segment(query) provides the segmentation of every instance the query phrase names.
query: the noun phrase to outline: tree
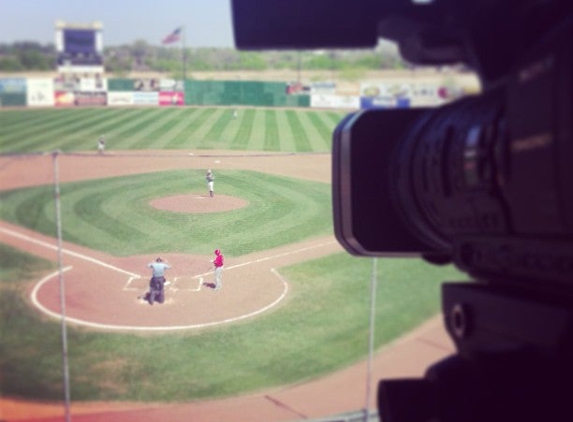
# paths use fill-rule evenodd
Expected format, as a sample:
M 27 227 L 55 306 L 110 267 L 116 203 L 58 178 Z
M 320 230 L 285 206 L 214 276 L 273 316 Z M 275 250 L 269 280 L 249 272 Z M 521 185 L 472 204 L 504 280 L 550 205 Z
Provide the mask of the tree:
M 152 50 L 147 42 L 143 40 L 139 39 L 134 42 L 131 47 L 131 53 L 134 59 L 135 63 L 135 67 L 144 67 L 145 62 L 147 57 L 151 57 L 153 55 L 151 52 Z
M 23 71 L 24 69 L 22 65 L 18 60 L 13 57 L 2 57 L 4 58 L 0 58 L 0 71 L 11 72 L 19 71 Z
M 53 62 L 51 62 L 40 52 L 36 50 L 30 49 L 23 49 L 18 52 L 17 56 L 19 61 L 24 69 L 37 70 L 48 70 L 53 68 Z

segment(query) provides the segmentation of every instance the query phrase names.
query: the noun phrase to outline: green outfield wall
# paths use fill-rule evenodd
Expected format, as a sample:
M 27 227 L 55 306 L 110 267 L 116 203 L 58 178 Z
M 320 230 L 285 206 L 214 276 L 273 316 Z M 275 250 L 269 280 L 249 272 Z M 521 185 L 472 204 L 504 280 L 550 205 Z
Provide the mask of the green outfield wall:
M 185 83 L 185 104 L 190 105 L 219 105 L 223 106 L 242 105 L 271 107 L 275 106 L 306 107 L 310 107 L 310 96 L 306 95 L 286 95 L 286 89 L 287 85 L 282 82 L 244 81 L 209 81 L 187 80 Z
M 20 106 L 41 107 L 51 106 L 62 107 L 102 105 L 115 106 L 129 106 L 133 105 L 154 106 L 196 105 L 219 106 L 303 107 L 310 107 L 311 103 L 310 95 L 303 93 L 287 93 L 287 82 L 242 81 L 180 80 L 149 78 L 132 79 L 128 78 L 115 78 L 100 80 L 85 78 L 68 79 L 32 78 L 0 78 L 0 107 Z

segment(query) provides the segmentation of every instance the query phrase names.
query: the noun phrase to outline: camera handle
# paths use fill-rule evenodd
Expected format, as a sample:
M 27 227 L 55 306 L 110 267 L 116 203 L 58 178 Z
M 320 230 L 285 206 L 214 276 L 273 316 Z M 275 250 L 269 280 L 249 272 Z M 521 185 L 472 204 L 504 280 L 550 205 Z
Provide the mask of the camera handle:
M 496 287 L 480 282 L 467 283 L 446 283 L 443 287 L 443 312 L 446 329 L 456 345 L 457 353 L 429 367 L 423 379 L 380 380 L 378 392 L 378 407 L 382 422 L 486 422 L 573 421 L 573 301 L 546 297 L 538 293 L 526 292 L 519 294 L 512 290 Z

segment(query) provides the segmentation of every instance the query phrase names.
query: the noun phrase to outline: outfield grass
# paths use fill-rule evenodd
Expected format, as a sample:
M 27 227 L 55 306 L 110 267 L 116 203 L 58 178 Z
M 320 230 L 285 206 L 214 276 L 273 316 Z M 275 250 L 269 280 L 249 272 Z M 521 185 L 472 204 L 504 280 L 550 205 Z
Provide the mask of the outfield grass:
M 185 401 L 234 395 L 251 391 L 308 380 L 344 367 L 365 357 L 368 349 L 369 304 L 371 260 L 350 257 L 346 254 L 338 254 L 279 270 L 289 281 L 291 291 L 288 303 L 273 312 L 251 321 L 216 329 L 174 334 L 140 335 L 91 332 L 84 329 L 68 328 L 68 341 L 72 399 L 77 400 L 96 400 Z M 0 331 L 3 340 L 0 344 L 0 390 L 3 394 L 45 399 L 61 399 L 62 389 L 60 328 L 58 323 L 44 320 L 23 301 L 21 294 L 2 288 L 0 296 Z M 380 347 L 438 312 L 440 281 L 446 278 L 459 278 L 460 274 L 451 267 L 437 268 L 419 260 L 403 259 L 379 260 L 379 274 L 375 331 L 376 346 Z
M 0 153 L 18 153 L 60 150 L 65 152 L 95 150 L 97 139 L 103 134 L 106 138 L 106 149 L 111 150 L 176 150 L 212 149 L 293 152 L 328 152 L 331 148 L 331 133 L 345 113 L 337 111 L 293 110 L 253 108 L 239 109 L 238 119 L 232 119 L 232 108 L 198 107 L 179 108 L 104 108 L 36 109 L 0 110 Z
M 223 249 L 228 256 L 235 256 L 268 249 L 313 237 L 332 233 L 330 187 L 324 183 L 297 180 L 248 171 L 221 170 L 217 174 L 217 193 L 238 197 L 248 201 L 248 206 L 232 211 L 203 214 L 177 213 L 156 209 L 149 205 L 150 200 L 157 197 L 193 193 L 204 194 L 204 174 L 202 170 L 179 170 L 174 171 L 62 184 L 60 188 L 63 234 L 65 240 L 118 256 L 157 252 L 199 253 L 208 254 L 214 249 Z M 49 185 L 31 188 L 0 192 L 0 218 L 54 237 L 56 228 L 53 188 Z

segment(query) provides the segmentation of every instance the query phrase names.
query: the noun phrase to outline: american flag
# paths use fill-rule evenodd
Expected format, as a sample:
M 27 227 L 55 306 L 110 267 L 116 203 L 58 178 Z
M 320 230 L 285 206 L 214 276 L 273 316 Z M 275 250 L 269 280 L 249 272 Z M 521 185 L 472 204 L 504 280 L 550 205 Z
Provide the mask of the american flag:
M 182 27 L 180 27 L 176 29 L 171 33 L 165 37 L 162 41 L 163 44 L 170 44 L 176 42 L 180 40 L 181 31 Z

